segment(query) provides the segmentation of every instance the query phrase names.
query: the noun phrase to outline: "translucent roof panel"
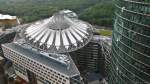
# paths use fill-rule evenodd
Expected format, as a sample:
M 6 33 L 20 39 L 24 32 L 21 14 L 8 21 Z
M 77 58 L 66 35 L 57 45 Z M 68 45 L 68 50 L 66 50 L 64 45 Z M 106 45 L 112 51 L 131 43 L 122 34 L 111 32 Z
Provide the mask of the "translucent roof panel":
M 91 25 L 85 22 L 80 20 L 77 18 L 72 18 L 65 14 L 64 15 L 62 11 L 57 13 L 56 13 L 51 17 L 47 19 L 40 21 L 35 22 L 35 23 L 30 25 L 29 27 L 24 30 L 23 35 L 26 38 L 27 42 L 31 42 L 28 44 L 30 44 L 36 47 L 36 48 L 45 49 L 43 50 L 51 53 L 55 52 L 59 53 L 66 52 L 70 52 L 78 49 L 82 47 L 88 43 L 91 39 L 93 36 L 93 29 Z

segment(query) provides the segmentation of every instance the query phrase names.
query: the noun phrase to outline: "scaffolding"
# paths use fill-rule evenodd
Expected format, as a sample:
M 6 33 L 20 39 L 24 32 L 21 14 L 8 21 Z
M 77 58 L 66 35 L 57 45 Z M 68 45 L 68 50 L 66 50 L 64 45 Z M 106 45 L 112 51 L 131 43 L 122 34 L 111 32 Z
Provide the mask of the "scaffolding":
M 116 8 L 115 16 L 115 22 L 113 31 L 112 50 L 112 55 L 110 67 L 109 76 L 109 84 L 150 84 L 150 0 L 114 0 Z

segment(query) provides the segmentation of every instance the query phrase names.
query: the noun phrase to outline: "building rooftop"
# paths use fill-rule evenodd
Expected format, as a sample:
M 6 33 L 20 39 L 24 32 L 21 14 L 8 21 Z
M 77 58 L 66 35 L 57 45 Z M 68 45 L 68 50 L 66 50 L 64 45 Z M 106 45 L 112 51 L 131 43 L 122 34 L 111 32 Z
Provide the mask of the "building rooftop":
M 95 35 L 94 35 L 92 39 L 92 42 L 101 43 L 102 42 L 107 43 L 110 47 L 112 43 L 112 38 L 108 36 Z
M 0 57 L 0 61 L 4 59 L 1 55 Z
M 5 46 L 13 51 L 14 51 L 21 54 L 26 57 L 30 58 L 32 61 L 32 59 L 37 61 L 41 63 L 42 64 L 46 65 L 48 67 L 52 68 L 57 71 L 63 73 L 68 76 L 71 77 L 75 76 L 80 75 L 80 74 L 77 68 L 72 60 L 68 54 L 67 56 L 70 62 L 68 66 L 65 65 L 61 63 L 56 60 L 50 58 L 43 54 L 43 55 L 39 52 L 37 52 L 33 50 L 25 48 L 20 45 L 18 45 L 14 43 L 8 43 L 10 44 L 6 44 L 2 45 Z M 52 58 L 52 55 L 55 55 L 53 54 L 49 54 Z
M 87 76 L 88 83 L 89 82 L 97 81 L 98 80 L 99 81 L 103 79 L 103 77 L 100 73 L 96 73 L 92 72 L 93 73 L 89 73 Z
M 9 19 L 9 20 L 16 19 L 18 18 L 16 16 L 6 15 L 0 14 L 0 20 Z
M 60 11 L 61 12 L 56 13 L 51 17 L 47 19 L 41 21 L 35 22 L 36 23 L 30 25 L 29 27 L 25 28 L 23 32 L 22 31 L 23 38 L 25 38 L 27 42 L 36 47 L 48 52 L 51 53 L 57 52 L 58 53 L 70 52 L 78 49 L 84 46 L 92 39 L 93 33 L 93 27 L 89 24 L 76 18 L 70 18 L 66 13 L 68 14 L 68 12 L 70 13 L 70 11 Z M 36 43 L 36 46 L 35 45 Z

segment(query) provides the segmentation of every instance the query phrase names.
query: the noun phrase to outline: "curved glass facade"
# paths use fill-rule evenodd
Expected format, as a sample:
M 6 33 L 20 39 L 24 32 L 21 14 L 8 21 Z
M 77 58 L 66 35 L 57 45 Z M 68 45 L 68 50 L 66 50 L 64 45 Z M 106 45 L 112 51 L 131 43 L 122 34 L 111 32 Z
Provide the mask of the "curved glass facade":
M 116 12 L 115 13 L 116 17 L 115 18 L 115 22 L 113 32 L 112 51 L 112 56 L 110 69 L 109 76 L 109 84 L 150 84 L 150 0 L 114 0 L 116 8 Z

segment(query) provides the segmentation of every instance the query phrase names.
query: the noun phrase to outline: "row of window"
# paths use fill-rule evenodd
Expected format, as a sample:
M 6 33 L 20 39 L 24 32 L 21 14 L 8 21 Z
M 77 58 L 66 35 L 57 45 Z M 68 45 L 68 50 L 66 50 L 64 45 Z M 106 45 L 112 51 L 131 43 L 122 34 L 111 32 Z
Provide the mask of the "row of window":
M 123 0 L 124 1 L 121 0 L 115 0 L 116 2 L 116 4 L 120 5 L 118 6 L 123 6 L 127 8 L 129 10 L 136 11 L 134 12 L 139 12 L 143 13 L 148 14 L 150 13 L 150 7 L 149 9 L 150 4 L 146 5 L 145 5 L 141 3 L 142 4 L 131 3 L 127 1 L 127 0 Z M 128 2 L 123 2 L 126 1 Z M 129 0 L 129 1 L 130 1 L 131 0 Z M 144 0 L 142 0 L 142 1 L 143 1 Z
M 31 60 L 29 59 L 31 58 L 27 58 L 18 54 L 19 53 L 16 53 L 6 48 L 3 48 L 4 52 L 4 55 L 15 62 L 16 63 L 25 67 L 29 70 L 30 70 L 34 73 L 44 78 L 45 79 L 49 80 L 53 82 L 65 83 L 64 84 L 68 81 L 68 78 L 63 75 L 61 75 L 61 74 L 54 71 L 39 63 L 35 61 Z
M 14 67 L 14 69 L 18 71 L 24 75 L 27 76 L 26 69 L 19 65 L 15 63 L 13 63 Z
M 121 9 L 120 11 L 121 7 L 118 7 L 117 11 L 116 9 L 116 13 L 120 15 L 121 16 L 125 17 L 127 19 L 135 22 L 138 23 L 146 25 L 150 25 L 149 20 L 150 22 L 150 17 L 143 14 L 144 15 L 140 14 L 137 14 L 133 12 L 132 12 L 129 10 L 124 10 L 122 13 Z

